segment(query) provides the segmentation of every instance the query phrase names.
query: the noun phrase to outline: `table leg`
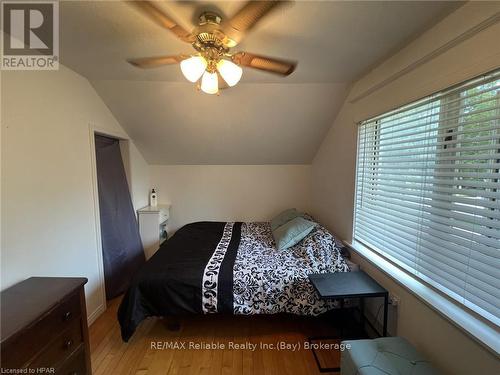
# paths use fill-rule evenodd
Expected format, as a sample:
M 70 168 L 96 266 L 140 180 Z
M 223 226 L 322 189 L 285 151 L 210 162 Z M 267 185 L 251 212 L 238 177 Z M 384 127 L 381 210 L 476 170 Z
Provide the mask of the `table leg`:
M 362 332 L 364 332 L 365 324 L 364 305 L 365 304 L 364 299 L 362 296 L 359 300 L 360 312 L 360 325 L 362 329 Z
M 339 302 L 340 306 L 339 313 L 339 318 L 340 328 L 338 328 L 339 334 L 338 336 L 320 336 L 308 337 L 308 343 L 313 344 L 313 341 L 320 340 L 324 340 L 337 339 L 341 341 L 345 338 L 343 336 L 344 332 L 345 318 L 344 304 L 344 300 L 342 297 Z M 311 350 L 315 359 L 319 372 L 323 373 L 334 372 L 338 373 L 341 371 L 340 367 L 330 368 L 326 368 L 322 367 L 314 346 L 311 344 Z
M 340 300 L 340 335 L 339 335 L 341 339 L 343 338 L 344 334 L 345 316 L 344 307 L 344 300 L 342 297 Z
M 383 337 L 386 337 L 387 335 L 387 329 L 388 311 L 388 293 L 386 293 L 384 297 L 384 308 L 383 327 Z

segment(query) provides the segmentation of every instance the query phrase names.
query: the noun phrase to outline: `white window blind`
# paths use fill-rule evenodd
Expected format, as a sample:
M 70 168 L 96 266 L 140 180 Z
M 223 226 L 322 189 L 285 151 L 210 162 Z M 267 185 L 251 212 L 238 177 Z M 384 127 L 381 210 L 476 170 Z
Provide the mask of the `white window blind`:
M 500 70 L 391 112 L 363 122 L 359 124 L 354 231 L 354 239 L 381 254 L 497 325 L 500 320 Z

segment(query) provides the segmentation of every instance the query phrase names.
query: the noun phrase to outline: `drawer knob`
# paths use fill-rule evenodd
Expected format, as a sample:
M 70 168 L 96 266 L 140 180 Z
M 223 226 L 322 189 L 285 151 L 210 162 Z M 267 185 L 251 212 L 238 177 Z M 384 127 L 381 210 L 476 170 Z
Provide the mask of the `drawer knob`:
M 72 340 L 69 340 L 65 342 L 65 348 L 68 349 L 72 346 L 73 342 Z
M 66 321 L 70 319 L 72 317 L 72 313 L 69 311 L 67 312 L 63 315 L 63 319 Z

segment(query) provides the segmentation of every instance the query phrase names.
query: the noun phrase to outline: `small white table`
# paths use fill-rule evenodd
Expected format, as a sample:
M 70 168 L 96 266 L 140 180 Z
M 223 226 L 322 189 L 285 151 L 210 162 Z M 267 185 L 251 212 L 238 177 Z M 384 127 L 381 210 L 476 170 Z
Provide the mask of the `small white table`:
M 162 243 L 168 238 L 167 226 L 170 215 L 170 204 L 161 204 L 156 206 L 147 206 L 138 210 L 138 216 L 139 230 L 146 258 L 147 261 L 159 248 Z

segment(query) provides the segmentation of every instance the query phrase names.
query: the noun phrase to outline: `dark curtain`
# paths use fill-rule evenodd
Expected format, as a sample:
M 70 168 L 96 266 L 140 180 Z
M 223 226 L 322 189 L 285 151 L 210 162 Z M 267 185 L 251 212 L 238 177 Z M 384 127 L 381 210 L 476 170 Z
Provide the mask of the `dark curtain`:
M 96 134 L 95 139 L 98 188 L 102 246 L 106 293 L 107 300 L 113 298 L 125 292 L 133 275 L 137 272 L 138 268 L 146 261 L 140 237 L 136 218 L 129 191 L 118 140 Z

